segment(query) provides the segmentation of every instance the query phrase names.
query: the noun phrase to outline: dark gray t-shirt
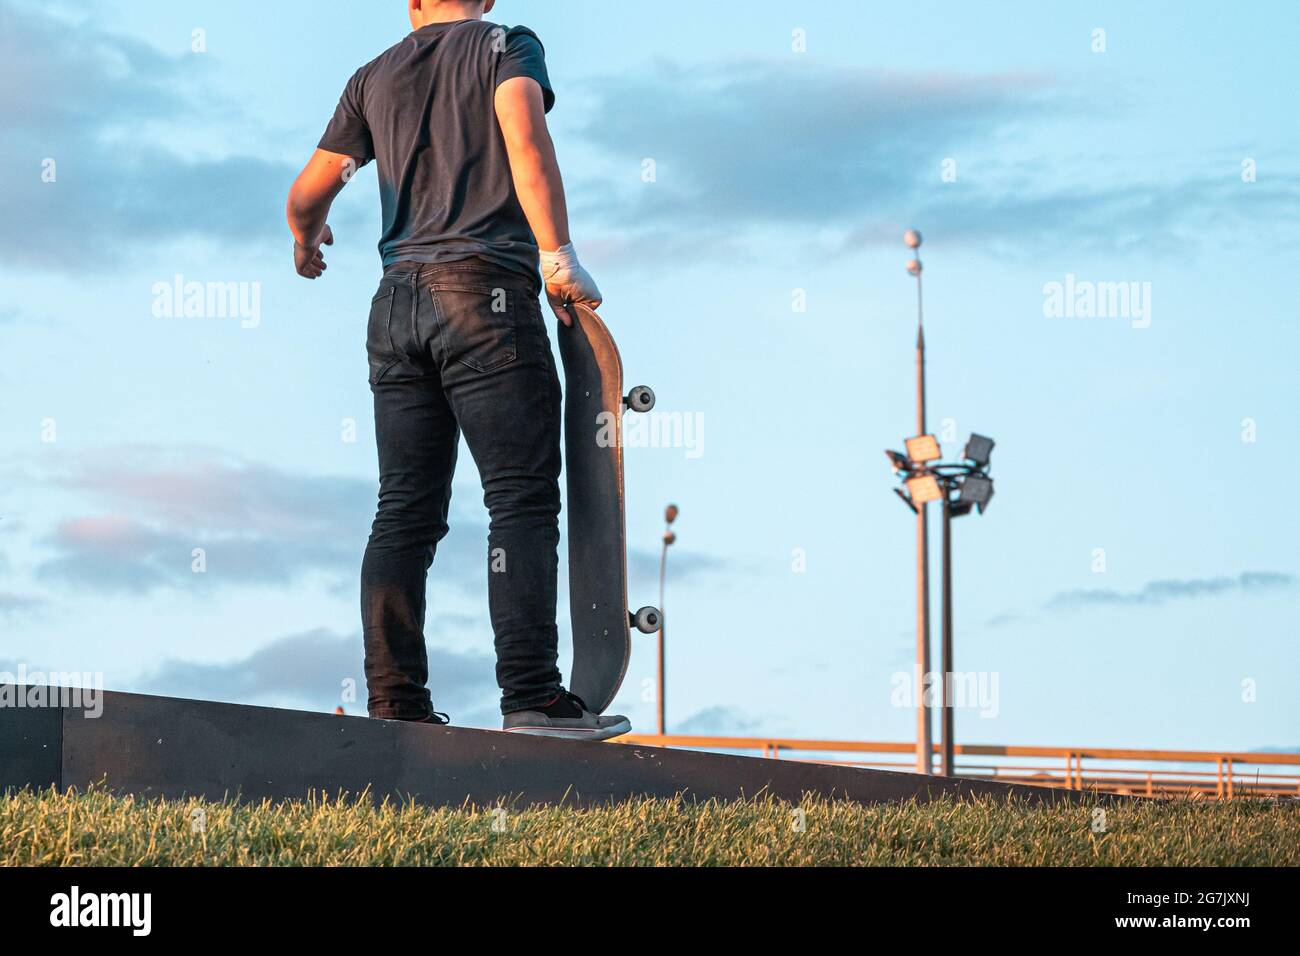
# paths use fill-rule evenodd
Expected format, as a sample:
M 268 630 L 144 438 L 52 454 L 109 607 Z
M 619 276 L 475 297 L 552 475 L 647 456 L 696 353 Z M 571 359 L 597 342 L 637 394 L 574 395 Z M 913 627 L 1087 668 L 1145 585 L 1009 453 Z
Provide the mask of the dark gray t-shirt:
M 543 87 L 546 111 L 554 104 L 542 44 L 533 32 L 524 27 L 507 28 L 479 20 L 426 25 L 358 70 L 349 81 L 318 148 L 351 156 L 364 163 L 377 160 L 383 224 L 379 248 L 385 267 L 399 261 L 448 262 L 478 258 L 536 279 L 539 269 L 537 244 L 516 195 L 504 141 L 496 118 L 494 100 L 497 85 L 513 77 L 532 77 Z

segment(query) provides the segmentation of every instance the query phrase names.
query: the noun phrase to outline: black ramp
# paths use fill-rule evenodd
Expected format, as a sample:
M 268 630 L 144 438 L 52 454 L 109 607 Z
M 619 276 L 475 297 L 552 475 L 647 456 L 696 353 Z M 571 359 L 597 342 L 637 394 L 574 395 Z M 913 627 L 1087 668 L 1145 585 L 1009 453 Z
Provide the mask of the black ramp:
M 251 801 L 304 795 L 314 791 L 360 793 L 379 776 L 420 794 L 419 781 L 408 781 L 403 771 L 410 749 L 397 743 L 401 725 L 377 720 L 362 733 L 355 732 L 358 724 L 373 723 L 359 718 L 179 699 L 116 693 L 106 695 L 103 715 L 96 719 L 69 711 L 64 734 L 64 785 L 82 787 L 99 782 L 121 792 L 164 797 L 198 796 L 218 800 L 228 796 Z
M 490 805 L 506 799 L 517 806 L 558 804 L 588 805 L 639 796 L 731 799 L 766 792 L 795 802 L 808 792 L 869 803 L 949 795 L 1018 795 L 1035 800 L 1083 799 L 1083 794 L 1034 787 L 659 748 L 563 740 L 160 697 L 106 693 L 102 716 L 94 720 L 69 709 L 64 723 L 62 784 L 66 787 L 102 782 L 115 791 L 145 796 L 262 799 L 305 798 L 308 794 L 371 793 L 374 798 L 408 798 L 433 806 Z M 0 736 L 6 751 L 20 749 L 13 714 L 0 710 Z
M 62 712 L 60 707 L 27 707 L 5 706 L 0 709 L 0 792 L 29 786 L 36 789 L 60 785 Z M 0 690 L 3 701 L 13 701 L 22 688 L 14 689 L 14 685 L 4 685 Z

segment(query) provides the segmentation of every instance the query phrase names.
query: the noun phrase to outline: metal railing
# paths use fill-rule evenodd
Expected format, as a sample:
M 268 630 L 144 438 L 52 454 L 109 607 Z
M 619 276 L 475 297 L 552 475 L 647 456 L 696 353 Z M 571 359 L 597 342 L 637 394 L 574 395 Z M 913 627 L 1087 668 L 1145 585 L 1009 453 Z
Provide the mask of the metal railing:
M 1282 753 L 961 744 L 955 746 L 957 776 L 1062 788 L 1160 797 L 1197 795 L 1219 799 L 1300 796 L 1300 754 Z M 913 771 L 914 743 L 790 739 L 786 738 L 632 734 L 616 739 L 624 744 L 686 748 L 735 753 L 760 753 L 763 757 L 868 768 Z M 906 759 L 890 759 L 895 754 L 906 755 Z

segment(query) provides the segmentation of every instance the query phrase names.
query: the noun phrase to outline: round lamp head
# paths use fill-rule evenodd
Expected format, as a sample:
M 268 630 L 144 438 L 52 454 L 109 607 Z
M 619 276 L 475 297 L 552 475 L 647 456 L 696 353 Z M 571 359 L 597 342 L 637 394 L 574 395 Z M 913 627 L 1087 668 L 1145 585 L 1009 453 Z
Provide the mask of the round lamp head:
M 922 264 L 919 259 L 912 259 L 907 264 L 907 270 L 910 276 L 919 276 L 922 271 Z
M 674 504 L 669 504 L 665 510 L 665 522 L 670 525 L 675 521 L 678 516 L 679 512 L 678 506 Z
M 922 236 L 916 229 L 908 229 L 904 236 L 904 241 L 907 246 L 912 249 L 918 249 L 922 243 Z

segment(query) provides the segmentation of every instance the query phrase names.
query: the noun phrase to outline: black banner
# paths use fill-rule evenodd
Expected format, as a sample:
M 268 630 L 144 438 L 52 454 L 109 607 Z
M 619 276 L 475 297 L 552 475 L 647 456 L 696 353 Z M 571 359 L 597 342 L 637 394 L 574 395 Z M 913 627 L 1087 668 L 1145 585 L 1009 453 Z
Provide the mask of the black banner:
M 21 939 L 32 933 L 211 943 L 257 939 L 335 946 L 352 939 L 374 944 L 398 929 L 436 924 L 469 932 L 482 929 L 495 946 L 501 934 L 557 926 L 573 926 L 579 917 L 624 924 L 624 933 L 635 933 L 639 912 L 654 913 L 656 926 L 685 925 L 679 917 L 727 924 L 739 931 L 766 926 L 851 925 L 861 919 L 927 935 L 942 926 L 960 926 L 962 937 L 991 940 L 1026 932 L 1050 933 L 1057 940 L 1115 934 L 1201 934 L 1231 944 L 1240 932 L 1293 930 L 1292 871 L 1257 869 L 900 869 L 893 870 L 477 869 L 13 869 L 0 870 L 0 907 L 5 927 Z

